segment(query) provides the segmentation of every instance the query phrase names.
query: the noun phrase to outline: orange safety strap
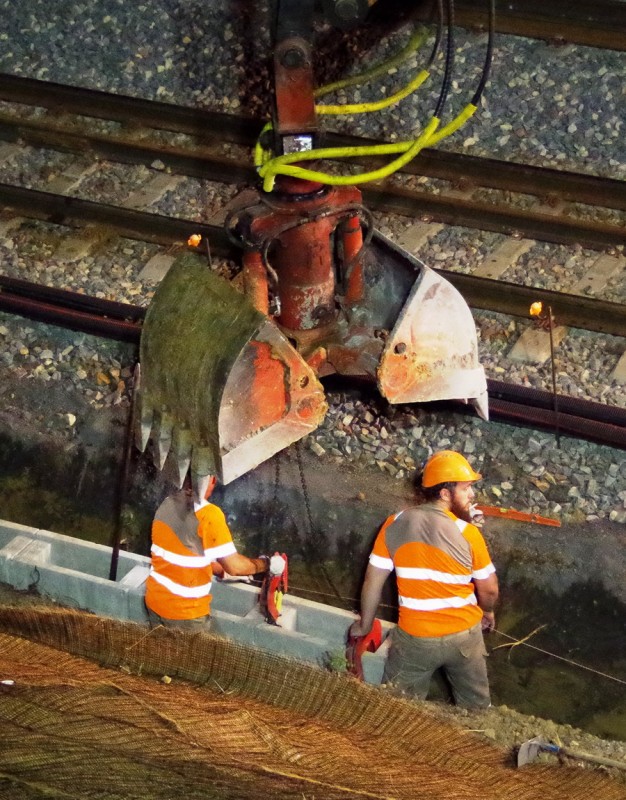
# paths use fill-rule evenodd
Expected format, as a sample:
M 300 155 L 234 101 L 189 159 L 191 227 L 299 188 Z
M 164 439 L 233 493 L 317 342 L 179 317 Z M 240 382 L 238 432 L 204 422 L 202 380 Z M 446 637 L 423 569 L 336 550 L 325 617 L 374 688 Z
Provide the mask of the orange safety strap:
M 511 519 L 519 521 L 525 521 L 548 526 L 561 527 L 561 521 L 556 519 L 541 516 L 534 513 L 530 513 L 519 511 L 514 509 L 494 506 L 486 506 L 481 504 L 476 506 L 476 509 L 481 512 L 484 516 L 488 516 Z

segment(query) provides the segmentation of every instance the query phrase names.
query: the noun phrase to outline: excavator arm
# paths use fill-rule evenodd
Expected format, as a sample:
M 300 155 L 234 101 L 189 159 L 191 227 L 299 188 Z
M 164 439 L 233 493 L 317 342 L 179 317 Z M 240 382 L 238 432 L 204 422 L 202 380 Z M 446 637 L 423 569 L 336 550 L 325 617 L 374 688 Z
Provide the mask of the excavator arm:
M 275 0 L 273 37 L 274 111 L 257 148 L 257 166 L 266 183 L 229 214 L 225 226 L 242 248 L 243 293 L 216 277 L 199 257 L 190 252 L 178 259 L 156 292 L 145 321 L 141 342 L 140 425 L 137 442 L 142 451 L 152 439 L 155 461 L 163 469 L 169 454 L 180 483 L 190 465 L 198 493 L 211 473 L 227 484 L 317 428 L 328 410 L 319 378 L 334 373 L 370 379 L 391 404 L 456 399 L 474 403 L 482 417 L 488 417 L 485 373 L 478 360 L 475 326 L 469 309 L 459 293 L 439 275 L 374 230 L 369 212 L 363 207 L 360 190 L 347 179 L 336 180 L 306 169 L 317 152 L 318 120 L 313 72 L 313 23 L 316 6 L 314 0 Z M 326 16 L 344 27 L 362 20 L 370 4 L 356 0 L 326 0 Z M 433 123 L 422 136 L 424 144 L 435 127 Z

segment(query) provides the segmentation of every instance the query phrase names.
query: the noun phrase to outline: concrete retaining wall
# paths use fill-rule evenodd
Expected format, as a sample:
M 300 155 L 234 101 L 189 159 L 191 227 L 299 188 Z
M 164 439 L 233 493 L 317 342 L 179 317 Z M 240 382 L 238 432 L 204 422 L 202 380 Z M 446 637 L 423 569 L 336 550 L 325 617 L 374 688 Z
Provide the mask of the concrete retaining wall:
M 149 558 L 120 550 L 115 581 L 109 580 L 112 549 L 108 547 L 79 540 L 64 535 L 0 520 L 0 581 L 19 590 L 31 589 L 62 604 L 113 618 L 148 624 L 143 600 L 144 586 L 150 563 Z M 267 625 L 258 608 L 258 588 L 241 582 L 214 582 L 212 608 L 213 630 L 221 635 L 271 651 L 321 665 L 345 652 L 347 631 L 355 616 L 350 612 L 288 595 L 284 597 L 280 626 Z M 365 681 L 380 684 L 388 647 L 387 636 L 393 625 L 382 621 L 385 640 L 377 652 L 363 654 L 363 667 Z

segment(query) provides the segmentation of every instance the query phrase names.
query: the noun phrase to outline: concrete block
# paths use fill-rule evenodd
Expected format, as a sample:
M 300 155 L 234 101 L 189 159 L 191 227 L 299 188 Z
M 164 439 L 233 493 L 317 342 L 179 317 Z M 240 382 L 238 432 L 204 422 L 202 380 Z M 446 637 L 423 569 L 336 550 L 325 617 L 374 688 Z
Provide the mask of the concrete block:
M 288 596 L 283 599 L 283 609 L 289 608 L 293 603 L 298 609 L 297 630 L 306 635 L 316 636 L 323 631 L 324 638 L 337 647 L 342 646 L 346 643 L 348 630 L 351 624 L 355 621 L 356 617 L 354 613 L 341 609 L 323 605 L 314 601 Z
M 397 243 L 399 246 L 413 254 L 415 253 L 425 244 L 431 239 L 443 228 L 442 224 L 436 223 L 416 222 L 411 227 L 406 229 L 399 237 Z
M 51 556 L 51 545 L 26 536 L 17 536 L 0 551 L 0 580 L 19 590 L 25 590 L 33 586 L 39 587 L 42 569 L 49 563 Z
M 323 665 L 331 649 L 327 641 L 323 639 L 309 636 L 268 624 L 264 620 L 256 625 L 252 620 L 245 621 L 240 618 L 226 612 L 215 611 L 213 615 L 213 630 L 217 633 L 233 640 L 251 645 L 263 650 L 298 659 L 321 666 Z
M 293 607 L 291 608 L 283 608 L 278 620 L 278 627 L 292 632 L 297 632 L 297 609 Z M 254 624 L 268 624 L 258 604 L 244 617 L 246 622 Z
M 527 328 L 517 341 L 509 353 L 509 358 L 522 362 L 544 364 L 551 356 L 550 339 L 549 332 L 543 329 L 531 328 Z M 568 328 L 561 326 L 556 326 L 553 330 L 554 348 L 558 346 L 567 334 Z
M 0 520 L 0 580 L 18 589 L 35 588 L 43 596 L 47 596 L 62 604 L 104 616 L 146 624 L 148 620 L 144 602 L 144 584 L 149 571 L 150 558 L 122 551 L 119 555 L 117 581 L 108 580 L 112 551 L 110 547 L 86 542 L 48 531 L 29 528 Z M 350 612 L 288 595 L 284 599 L 279 625 L 269 625 L 260 613 L 258 605 L 259 588 L 248 584 L 215 581 L 212 611 L 215 632 L 262 649 L 322 666 L 334 655 L 345 652 L 347 629 L 356 616 Z M 384 643 L 377 653 L 365 655 L 363 664 L 366 680 L 373 683 L 380 682 L 387 648 Z M 395 626 L 383 621 L 383 629 L 386 634 Z
M 616 366 L 611 375 L 611 379 L 622 385 L 626 385 L 626 352 L 624 352 L 620 358 Z
M 148 576 L 150 567 L 149 564 L 145 565 L 139 564 L 129 569 L 131 570 L 118 581 L 119 586 L 127 588 L 138 588 L 143 587 Z
M 21 560 L 37 566 L 49 564 L 51 560 L 52 548 L 51 544 L 48 542 L 35 540 L 31 540 L 21 551 L 17 557 Z
M 497 279 L 525 253 L 535 244 L 535 240 L 529 239 L 516 239 L 510 238 L 503 241 L 485 260 L 472 274 L 477 277 L 483 277 L 493 279 Z
M 612 255 L 603 252 L 596 260 L 585 275 L 570 291 L 573 294 L 578 294 L 593 295 L 603 290 L 611 278 L 620 273 L 626 269 L 626 257 L 620 254 Z
M 141 587 L 133 587 L 125 590 L 126 600 L 126 619 L 132 622 L 143 624 L 149 624 L 148 616 L 144 601 L 145 591 L 143 584 Z
M 32 543 L 33 539 L 27 536 L 14 536 L 10 541 L 0 549 L 0 558 L 5 559 L 9 559 L 17 557 L 25 548 Z
M 258 602 L 259 588 L 245 583 L 223 582 L 214 580 L 212 584 L 212 607 L 213 611 L 217 610 L 229 613 L 242 619 L 257 606 Z
M 29 536 L 30 539 L 36 534 L 36 530 L 30 526 L 27 526 L 3 520 L 0 520 L 0 547 L 2 542 L 7 542 L 16 535 L 20 535 L 21 534 Z
M 14 561 L 33 541 L 32 537 L 21 535 L 16 536 L 12 535 L 0 550 L 0 581 L 13 586 Z M 33 581 L 29 581 L 24 585 L 25 578 L 22 577 L 20 586 L 15 588 L 25 589 Z
M 118 586 L 115 582 L 85 574 L 69 569 L 57 567 L 36 568 L 38 579 L 36 585 L 37 590 L 42 594 L 54 599 L 65 605 L 105 616 L 124 620 L 128 618 L 128 605 L 126 592 Z
M 151 205 L 162 198 L 169 191 L 173 191 L 181 182 L 185 180 L 184 176 L 176 176 L 166 173 L 158 173 L 143 187 L 130 194 L 122 204 L 125 208 L 135 208 L 142 209 Z
M 144 281 L 153 282 L 160 282 L 166 275 L 175 259 L 175 256 L 166 254 L 158 254 L 149 259 L 139 274 L 139 278 Z

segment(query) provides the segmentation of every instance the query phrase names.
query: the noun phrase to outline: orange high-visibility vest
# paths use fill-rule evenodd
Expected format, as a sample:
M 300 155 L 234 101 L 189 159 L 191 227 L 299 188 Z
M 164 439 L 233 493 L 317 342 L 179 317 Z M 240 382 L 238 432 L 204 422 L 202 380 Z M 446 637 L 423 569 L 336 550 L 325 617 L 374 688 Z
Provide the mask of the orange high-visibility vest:
M 482 619 L 482 610 L 478 607 L 472 579 L 484 579 L 495 572 L 485 541 L 477 527 L 458 518 L 452 513 L 429 504 L 416 508 L 408 509 L 388 518 L 381 528 L 370 556 L 370 562 L 373 566 L 391 571 L 395 569 L 398 589 L 399 615 L 398 627 L 411 635 L 419 637 L 438 637 L 470 629 Z
M 152 527 L 151 568 L 146 584 L 145 602 L 148 608 L 165 619 L 193 619 L 210 614 L 212 572 L 211 561 L 237 552 L 223 512 L 216 506 L 205 501 L 192 509 L 186 496 L 182 492 L 165 500 L 158 509 Z

